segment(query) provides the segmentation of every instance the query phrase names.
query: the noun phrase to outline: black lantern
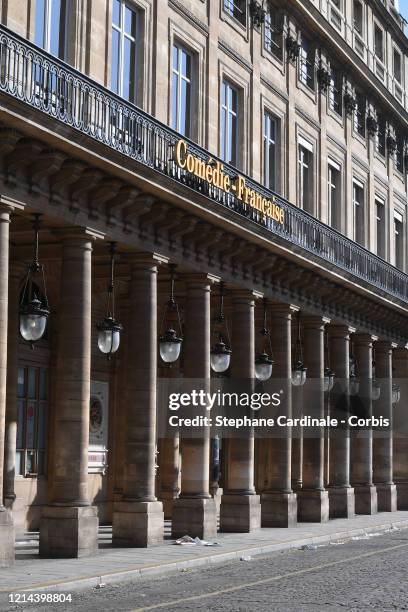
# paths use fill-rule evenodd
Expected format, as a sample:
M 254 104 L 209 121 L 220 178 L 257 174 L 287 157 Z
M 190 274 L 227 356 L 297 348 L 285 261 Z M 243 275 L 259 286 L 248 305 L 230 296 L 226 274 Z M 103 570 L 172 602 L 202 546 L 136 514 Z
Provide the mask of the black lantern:
M 182 343 L 182 332 L 181 323 L 178 305 L 174 295 L 175 274 L 176 264 L 169 264 L 170 274 L 170 295 L 165 308 L 163 316 L 161 333 L 159 341 L 159 346 L 160 356 L 163 361 L 168 364 L 176 362 L 180 355 Z M 173 318 L 176 318 L 176 322 L 178 327 L 178 332 L 174 328 Z
M 255 377 L 261 381 L 267 381 L 271 376 L 274 362 L 272 358 L 272 347 L 271 343 L 270 332 L 266 325 L 267 309 L 267 302 L 265 298 L 263 301 L 263 326 L 260 332 L 262 339 L 261 351 L 257 356 L 255 360 Z
M 377 401 L 380 397 L 381 393 L 381 385 L 376 379 L 375 360 L 373 360 L 372 365 L 372 373 L 371 394 L 371 398 L 373 401 Z
M 325 330 L 325 354 L 326 352 L 325 359 L 326 365 L 324 371 L 324 392 L 330 392 L 334 386 L 334 382 L 335 374 L 330 366 L 330 357 L 329 352 L 328 335 L 327 330 Z
M 400 400 L 400 387 L 397 383 L 393 383 L 392 386 L 392 404 L 397 404 Z
M 111 258 L 110 263 L 110 282 L 108 289 L 106 315 L 103 321 L 97 325 L 98 333 L 98 347 L 101 352 L 107 355 L 108 359 L 110 359 L 112 354 L 118 350 L 120 343 L 121 332 L 123 328 L 122 325 L 115 320 L 114 278 L 114 270 L 116 246 L 115 242 L 111 242 L 110 249 Z
M 295 386 L 302 386 L 305 384 L 307 375 L 307 369 L 304 365 L 303 360 L 303 351 L 301 338 L 300 317 L 300 312 L 298 312 L 297 317 L 297 335 L 295 356 L 295 360 L 294 364 L 292 368 L 292 384 Z
M 31 343 L 32 349 L 35 342 L 41 339 L 45 333 L 48 319 L 50 313 L 48 303 L 46 288 L 44 268 L 39 262 L 39 240 L 40 214 L 35 214 L 33 223 L 34 233 L 34 253 L 33 260 L 28 268 L 21 297 L 19 312 L 19 325 L 20 333 L 24 340 Z M 42 285 L 42 289 L 40 289 L 36 281 L 38 277 Z
M 360 385 L 358 374 L 357 361 L 351 349 L 349 360 L 349 392 L 351 396 L 355 396 L 359 393 Z
M 224 284 L 220 282 L 220 304 L 219 313 L 215 321 L 218 329 L 217 334 L 218 338 L 217 341 L 211 350 L 211 367 L 214 372 L 219 373 L 223 373 L 229 368 L 232 351 L 230 347 L 230 341 L 227 322 L 226 321 L 224 313 Z

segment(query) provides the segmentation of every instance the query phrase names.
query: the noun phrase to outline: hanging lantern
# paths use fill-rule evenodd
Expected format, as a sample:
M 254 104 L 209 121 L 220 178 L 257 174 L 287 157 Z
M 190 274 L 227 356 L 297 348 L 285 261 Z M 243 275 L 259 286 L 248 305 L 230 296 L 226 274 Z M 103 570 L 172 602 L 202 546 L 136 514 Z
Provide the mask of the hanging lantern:
M 377 401 L 380 397 L 381 393 L 381 385 L 376 379 L 375 365 L 375 361 L 373 361 L 372 364 L 372 375 L 371 394 L 371 398 L 373 401 Z
M 259 331 L 262 338 L 262 346 L 261 351 L 257 356 L 255 360 L 255 377 L 261 381 L 266 381 L 271 377 L 273 368 L 272 349 L 270 333 L 266 325 L 267 307 L 267 302 L 265 298 L 263 301 L 263 328 Z
M 34 253 L 33 260 L 28 268 L 21 297 L 19 312 L 19 327 L 21 336 L 34 347 L 34 343 L 43 337 L 46 329 L 48 318 L 50 313 L 48 303 L 46 288 L 44 267 L 39 262 L 39 240 L 40 214 L 35 214 L 33 223 L 34 233 Z M 35 280 L 39 277 L 43 288 L 41 290 Z
M 400 400 L 400 387 L 397 383 L 393 383 L 392 386 L 392 404 L 397 404 Z
M 298 324 L 295 356 L 295 360 L 294 364 L 292 368 L 292 384 L 295 386 L 302 386 L 305 384 L 307 375 L 307 369 L 304 365 L 303 360 L 303 351 L 301 338 L 300 317 L 300 312 L 298 312 L 297 319 L 297 326 Z
M 182 343 L 182 331 L 179 310 L 174 294 L 175 272 L 176 268 L 176 264 L 170 264 L 169 266 L 171 278 L 170 281 L 170 295 L 165 308 L 162 323 L 162 332 L 159 341 L 159 350 L 161 359 L 166 363 L 170 364 L 176 362 L 180 356 Z M 174 328 L 174 326 L 171 320 L 176 314 L 178 329 L 178 333 Z
M 219 328 L 217 341 L 211 350 L 211 354 L 210 361 L 212 370 L 217 373 L 222 373 L 229 369 L 232 351 L 230 347 L 230 342 L 228 328 L 224 313 L 224 284 L 220 282 L 220 306 L 219 313 L 216 319 Z
M 114 289 L 114 274 L 115 252 L 115 243 L 111 241 L 110 279 L 110 283 L 108 287 L 107 306 L 106 311 L 107 313 L 103 321 L 97 325 L 98 333 L 98 349 L 110 359 L 111 355 L 118 350 L 120 343 L 121 332 L 123 328 L 121 324 L 116 321 L 114 312 L 115 308 Z
M 357 362 L 355 357 L 351 351 L 349 359 L 349 393 L 352 397 L 359 393 L 360 386 L 360 382 L 358 377 L 357 366 Z
M 330 367 L 330 357 L 329 350 L 328 333 L 326 329 L 324 331 L 325 353 L 325 361 L 327 365 L 324 370 L 324 392 L 330 392 L 334 386 L 334 382 L 335 374 Z

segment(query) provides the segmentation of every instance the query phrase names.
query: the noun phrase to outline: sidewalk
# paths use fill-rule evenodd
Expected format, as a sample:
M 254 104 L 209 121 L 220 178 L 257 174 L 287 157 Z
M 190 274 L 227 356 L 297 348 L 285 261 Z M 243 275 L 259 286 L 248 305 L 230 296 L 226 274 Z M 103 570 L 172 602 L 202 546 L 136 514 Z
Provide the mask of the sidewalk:
M 111 527 L 100 527 L 100 549 L 97 555 L 82 559 L 39 559 L 38 554 L 38 533 L 27 533 L 24 540 L 19 540 L 16 545 L 16 563 L 14 567 L 0 570 L 0 593 L 19 592 L 23 590 L 46 590 L 69 591 L 89 587 L 94 587 L 101 582 L 110 583 L 136 579 L 141 576 L 157 575 L 188 568 L 195 568 L 208 563 L 218 563 L 264 553 L 299 547 L 309 544 L 320 544 L 347 539 L 372 533 L 378 533 L 397 528 L 408 528 L 408 510 L 392 513 L 382 513 L 372 516 L 359 516 L 353 519 L 335 519 L 324 525 L 300 523 L 296 528 L 284 529 L 271 528 L 248 534 L 218 534 L 216 540 L 220 546 L 209 547 L 199 546 L 175 546 L 170 537 L 170 523 L 166 522 L 166 538 L 164 544 L 148 549 L 114 549 L 111 544 Z

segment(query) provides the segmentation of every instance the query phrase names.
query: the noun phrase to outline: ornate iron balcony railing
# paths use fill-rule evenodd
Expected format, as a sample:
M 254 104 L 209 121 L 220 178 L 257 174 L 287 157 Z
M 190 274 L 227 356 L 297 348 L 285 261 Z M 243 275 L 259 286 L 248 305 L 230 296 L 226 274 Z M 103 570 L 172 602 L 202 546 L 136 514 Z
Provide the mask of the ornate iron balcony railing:
M 158 121 L 132 104 L 127 102 L 61 61 L 48 54 L 3 26 L 0 26 L 0 91 L 46 114 L 101 143 L 150 168 L 188 187 L 269 231 L 272 240 L 279 240 L 305 256 L 318 258 L 408 304 L 408 275 L 391 265 L 361 246 L 241 173 L 245 178 L 247 186 L 268 199 L 275 197 L 276 201 L 284 210 L 284 224 L 279 223 L 266 217 L 237 198 L 234 193 L 228 193 L 177 167 L 174 155 L 175 145 L 180 138 L 179 134 Z M 189 151 L 196 157 L 206 162 L 218 159 L 194 143 L 188 140 Z M 237 170 L 228 164 L 223 164 L 225 173 L 233 179 L 237 174 Z

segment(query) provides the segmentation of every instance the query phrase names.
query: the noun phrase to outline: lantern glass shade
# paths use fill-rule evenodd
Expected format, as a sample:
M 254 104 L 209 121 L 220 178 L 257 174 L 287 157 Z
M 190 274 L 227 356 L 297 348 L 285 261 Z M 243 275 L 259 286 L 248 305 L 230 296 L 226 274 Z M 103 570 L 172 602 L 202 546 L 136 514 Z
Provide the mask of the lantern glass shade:
M 350 377 L 349 386 L 349 392 L 351 396 L 354 396 L 358 394 L 359 392 L 360 385 L 359 381 L 356 377 L 352 376 L 354 377 Z
M 166 363 L 173 363 L 178 360 L 181 351 L 182 339 L 178 337 L 174 329 L 168 329 L 160 338 L 159 346 L 160 356 L 162 360 Z
M 380 383 L 373 379 L 372 384 L 371 399 L 374 401 L 378 400 L 380 398 L 381 392 L 381 388 Z
M 23 305 L 20 309 L 20 320 L 19 322 L 20 332 L 23 339 L 29 342 L 35 342 L 42 338 L 45 332 L 49 313 L 48 309 L 44 308 L 41 303 L 37 298 L 33 298 L 28 304 Z
M 98 347 L 101 352 L 108 355 L 115 353 L 118 349 L 120 344 L 120 337 L 122 326 L 111 317 L 107 316 L 102 323 L 97 326 L 98 332 Z
M 400 400 L 400 386 L 397 384 L 393 384 L 392 389 L 392 403 L 395 404 L 399 402 Z
M 211 351 L 211 356 L 210 360 L 213 371 L 217 373 L 222 373 L 229 369 L 230 364 L 230 360 L 232 351 L 225 344 L 221 338 Z
M 271 377 L 273 368 L 273 360 L 269 358 L 268 354 L 264 352 L 257 357 L 255 361 L 255 378 L 261 381 L 266 381 Z
M 293 386 L 302 386 L 305 384 L 307 375 L 307 369 L 300 360 L 299 362 L 296 362 L 292 370 L 292 382 Z
M 324 377 L 324 391 L 326 392 L 331 391 L 334 385 L 334 379 L 335 375 L 333 371 L 328 367 L 325 368 Z

